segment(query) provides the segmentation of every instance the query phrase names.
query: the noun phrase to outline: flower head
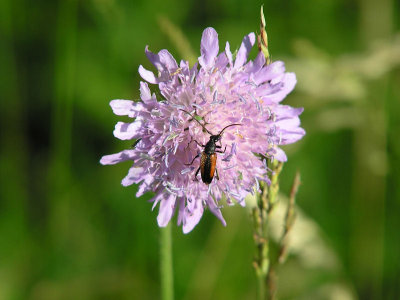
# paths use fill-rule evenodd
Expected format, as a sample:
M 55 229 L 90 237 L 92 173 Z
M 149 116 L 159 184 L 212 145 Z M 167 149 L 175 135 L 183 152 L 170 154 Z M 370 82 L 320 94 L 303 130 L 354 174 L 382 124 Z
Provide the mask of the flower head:
M 166 226 L 176 210 L 178 215 L 178 225 L 182 224 L 184 233 L 190 232 L 199 221 L 206 206 L 225 225 L 225 221 L 221 213 L 220 200 L 224 197 L 229 205 L 236 203 L 244 205 L 244 199 L 248 194 L 258 190 L 259 181 L 269 182 L 265 158 L 287 161 L 287 157 L 279 146 L 292 143 L 302 138 L 305 133 L 300 124 L 299 116 L 304 109 L 279 104 L 293 89 L 296 83 L 295 73 L 286 73 L 283 62 L 278 61 L 265 66 L 265 56 L 260 52 L 253 62 L 247 60 L 250 51 L 255 42 L 255 34 L 251 33 L 245 36 L 234 60 L 228 41 L 223 52 L 219 53 L 219 44 L 217 32 L 212 28 L 206 28 L 203 33 L 201 41 L 201 55 L 195 65 L 191 69 L 186 61 L 181 61 L 179 65 L 167 50 L 162 50 L 156 54 L 145 49 L 146 55 L 158 71 L 158 75 L 140 66 L 139 73 L 146 82 L 140 82 L 141 103 L 127 100 L 112 100 L 110 104 L 115 115 L 125 115 L 134 119 L 131 123 L 117 122 L 113 135 L 121 140 L 139 139 L 135 147 L 115 154 L 104 156 L 101 160 L 101 164 L 113 164 L 132 159 L 133 163 L 128 174 L 122 181 L 122 185 L 140 184 L 136 196 L 139 197 L 148 191 L 154 191 L 153 208 L 159 203 L 158 223 L 161 227 Z M 218 150 L 226 149 L 225 153 L 217 153 L 216 166 L 216 175 L 210 184 L 205 184 L 196 173 L 200 165 L 200 158 L 193 159 L 202 152 L 211 135 L 217 135 L 227 126 L 216 145 Z M 150 91 L 148 83 L 158 85 L 162 99 L 158 99 Z M 241 124 L 233 126 L 229 124 Z

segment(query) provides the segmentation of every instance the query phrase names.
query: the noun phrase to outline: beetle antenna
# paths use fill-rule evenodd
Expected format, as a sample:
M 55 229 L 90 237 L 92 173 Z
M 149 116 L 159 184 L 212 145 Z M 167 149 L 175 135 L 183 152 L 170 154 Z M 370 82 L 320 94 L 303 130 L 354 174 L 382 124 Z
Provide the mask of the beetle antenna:
M 192 114 L 185 110 L 181 109 L 180 110 L 184 112 L 190 116 L 191 116 L 193 120 L 194 120 L 200 124 L 204 130 L 205 130 L 211 135 L 213 135 L 204 125 L 200 123 L 200 121 L 195 118 Z
M 240 126 L 243 124 L 234 123 L 236 124 L 231 124 L 223 128 L 218 135 L 219 136 L 221 136 L 225 129 L 232 126 L 236 126 L 236 125 Z

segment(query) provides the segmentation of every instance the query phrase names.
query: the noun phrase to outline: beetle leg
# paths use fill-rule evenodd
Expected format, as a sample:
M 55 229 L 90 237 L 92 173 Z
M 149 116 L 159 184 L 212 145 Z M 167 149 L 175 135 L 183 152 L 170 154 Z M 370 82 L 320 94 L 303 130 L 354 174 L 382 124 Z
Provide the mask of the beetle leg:
M 226 149 L 226 145 L 224 151 L 220 151 L 216 150 L 215 152 L 221 153 L 225 153 Z M 221 146 L 217 146 L 216 148 L 221 148 Z
M 196 144 L 204 148 L 206 146 L 199 143 L 195 140 Z
M 195 140 L 194 141 L 192 136 L 191 139 L 189 143 L 188 144 L 185 149 L 187 149 L 189 146 L 191 142 L 195 141 L 197 145 L 204 148 L 206 146 L 199 143 Z
M 195 175 L 194 181 L 198 181 L 197 176 L 201 168 L 202 167 L 199 167 L 196 172 Z
M 195 110 L 194 115 L 197 116 L 198 114 L 197 113 L 197 109 L 195 106 Z M 191 118 L 187 121 L 190 122 L 194 120 L 193 116 L 192 118 Z M 185 131 L 189 130 L 189 127 L 187 127 L 183 130 Z
M 199 154 L 197 154 L 193 159 L 190 164 L 184 164 L 187 165 L 192 165 L 195 159 L 201 155 Z
M 186 145 L 185 150 L 187 149 L 193 140 L 193 138 L 191 135 L 191 139 L 187 146 Z
M 212 112 L 210 111 L 206 113 L 203 117 L 204 126 L 209 124 L 205 119 L 206 116 Z
M 216 179 L 219 180 L 219 176 L 217 168 L 216 171 Z

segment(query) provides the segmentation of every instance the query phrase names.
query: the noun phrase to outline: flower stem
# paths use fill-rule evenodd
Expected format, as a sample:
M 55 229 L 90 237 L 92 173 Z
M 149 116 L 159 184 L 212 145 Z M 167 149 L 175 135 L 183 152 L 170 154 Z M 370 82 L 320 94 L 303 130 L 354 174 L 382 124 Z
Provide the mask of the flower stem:
M 258 299 L 262 300 L 266 299 L 267 291 L 266 280 L 269 268 L 270 261 L 269 260 L 269 244 L 267 230 L 268 225 L 267 222 L 267 211 L 268 207 L 267 198 L 267 185 L 262 183 L 260 186 L 262 191 L 257 198 L 257 206 L 253 210 L 254 234 L 254 238 L 256 249 L 256 254 L 254 264 L 255 269 L 257 278 Z
M 275 160 L 270 165 L 272 172 L 270 185 L 264 183 L 260 183 L 261 193 L 257 194 L 257 205 L 253 208 L 252 213 L 254 229 L 254 238 L 256 249 L 256 253 L 254 263 L 257 279 L 258 299 L 275 299 L 276 287 L 276 278 L 269 252 L 270 250 L 268 230 L 268 223 L 270 214 L 277 201 L 277 197 L 279 190 L 279 176 L 282 170 L 283 164 Z
M 261 274 L 257 274 L 257 281 L 258 295 L 257 299 L 262 300 L 266 299 L 265 294 L 265 275 Z
M 173 278 L 172 255 L 172 245 L 171 228 L 170 224 L 165 227 L 160 229 L 160 264 L 161 286 L 161 300 L 171 300 L 174 298 L 173 283 Z

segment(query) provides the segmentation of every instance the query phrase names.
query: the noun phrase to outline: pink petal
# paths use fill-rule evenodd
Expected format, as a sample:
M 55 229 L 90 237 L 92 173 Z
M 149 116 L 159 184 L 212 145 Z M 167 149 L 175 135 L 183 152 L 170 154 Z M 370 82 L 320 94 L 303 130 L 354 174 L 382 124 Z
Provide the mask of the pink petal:
M 295 117 L 301 114 L 304 110 L 304 108 L 296 108 L 286 105 L 278 105 L 274 108 L 274 112 L 277 116 L 277 118 L 276 120 L 278 121 L 282 119 Z
M 277 139 L 274 141 L 280 145 L 284 145 L 293 143 L 299 140 L 305 135 L 305 131 L 303 128 L 299 127 L 300 123 L 299 120 L 298 122 L 294 122 L 287 127 L 283 126 L 279 129 L 278 130 L 276 134 Z M 298 118 L 294 118 L 296 119 L 298 120 Z
M 250 35 L 245 36 L 240 47 L 235 60 L 234 68 L 236 69 L 241 67 L 247 60 L 248 55 L 255 42 L 255 34 L 253 33 L 248 34 Z
M 134 122 L 130 123 L 119 122 L 116 124 L 114 132 L 113 131 L 114 136 L 122 140 L 128 140 L 138 138 L 141 136 L 141 131 L 140 133 L 143 124 L 141 120 L 136 119 Z
M 277 92 L 262 96 L 263 99 L 267 101 L 272 101 L 270 102 L 278 103 L 282 101 L 294 88 L 297 82 L 296 77 L 294 73 L 285 73 L 282 80 L 283 84 L 284 84 L 282 88 L 278 91 Z
M 157 221 L 159 226 L 162 227 L 166 227 L 169 222 L 175 210 L 176 196 L 172 194 L 169 194 L 168 196 L 160 201 L 159 213 L 157 217 Z
M 259 52 L 255 60 L 251 62 L 247 63 L 245 71 L 248 73 L 252 73 L 250 75 L 253 80 L 255 76 L 254 73 L 258 72 L 264 67 L 265 63 L 265 57 L 263 53 L 261 52 Z M 256 84 L 258 84 L 257 82 Z
M 153 72 L 147 70 L 141 65 L 140 64 L 138 71 L 140 75 L 142 78 L 150 83 L 155 84 L 157 83 L 157 81 L 156 77 L 155 77 Z
M 201 51 L 201 55 L 199 58 L 199 62 L 202 67 L 207 70 L 211 69 L 213 67 L 216 56 L 217 57 L 219 50 L 219 46 L 218 35 L 214 28 L 209 27 L 204 30 L 202 35 L 200 51 Z
M 183 233 L 186 234 L 188 233 L 197 225 L 201 218 L 203 214 L 204 209 L 202 204 L 201 201 L 196 201 L 196 205 L 194 209 L 190 212 L 188 209 L 185 209 L 183 223 Z
M 151 185 L 154 181 L 155 179 L 153 175 L 151 174 L 146 174 L 143 179 L 143 181 L 139 187 L 138 192 L 137 190 L 136 197 L 138 198 L 144 194 L 145 192 L 149 191 L 150 184 Z
M 185 199 L 181 197 L 178 199 L 179 203 L 179 209 L 177 221 L 178 226 L 182 224 L 184 216 L 185 206 Z
M 152 97 L 151 92 L 149 88 L 147 83 L 141 81 L 140 84 L 140 96 L 143 102 L 148 103 L 148 102 L 152 102 Z
M 110 165 L 115 164 L 128 160 L 132 160 L 136 158 L 137 156 L 134 149 L 131 150 L 125 150 L 118 153 L 113 154 L 109 155 L 106 155 L 101 158 L 100 163 L 104 165 Z
M 132 118 L 137 116 L 139 112 L 144 110 L 143 103 L 137 102 L 135 102 L 128 100 L 115 99 L 110 102 L 110 106 L 111 106 L 114 113 L 114 114 L 119 115 L 121 116 L 126 115 Z
M 158 71 L 162 71 L 163 68 L 160 62 L 159 55 L 154 53 L 150 51 L 148 45 L 145 48 L 145 53 L 150 62 L 156 67 Z
M 172 55 L 167 50 L 163 49 L 158 54 L 160 58 L 160 63 L 161 61 L 162 66 L 170 72 L 175 72 L 178 68 L 177 62 L 176 61 Z
M 209 207 L 211 212 L 220 220 L 224 227 L 225 225 L 226 227 L 226 222 L 223 217 L 221 212 L 220 208 L 218 208 L 214 201 L 210 196 L 207 201 L 208 207 Z
M 281 149 L 277 147 L 275 150 L 276 150 L 276 153 L 274 155 L 274 159 L 277 159 L 278 161 L 285 162 L 287 161 L 287 157 L 284 151 Z
M 300 119 L 297 117 L 293 117 L 291 118 L 287 118 L 277 121 L 276 124 L 278 126 L 281 128 L 289 129 L 296 128 L 300 125 Z
M 121 182 L 123 186 L 128 186 L 134 183 L 138 183 L 142 180 L 145 173 L 145 172 L 144 168 L 140 167 L 131 167 L 129 171 L 127 176 Z
M 215 62 L 215 67 L 219 69 L 223 69 L 227 65 L 229 61 L 225 53 L 224 54 L 223 52 L 219 54 Z
M 160 200 L 164 198 L 164 193 L 159 193 L 151 199 L 150 198 L 149 202 L 153 202 L 152 209 L 153 211 L 154 209 Z
M 305 135 L 305 131 L 303 128 L 299 127 L 290 131 L 284 130 L 279 132 L 281 135 L 281 142 L 278 144 L 283 145 L 290 144 L 295 142 L 299 140 Z
M 254 74 L 254 82 L 258 85 L 267 81 L 271 80 L 284 73 L 285 69 L 285 64 L 281 61 L 276 61 L 265 67 L 261 69 L 261 70 Z
M 225 52 L 228 59 L 230 65 L 232 66 L 233 64 L 232 52 L 230 50 L 230 46 L 229 42 L 226 42 Z
M 175 71 L 178 67 L 176 61 L 173 57 L 169 52 L 168 50 L 164 49 L 160 51 L 156 54 L 152 53 L 146 45 L 145 51 L 146 55 L 152 64 L 156 67 L 159 72 L 168 71 Z
M 110 102 L 110 105 L 114 113 L 114 114 L 122 116 L 123 115 L 128 115 L 133 104 L 133 101 L 129 100 L 115 99 Z

